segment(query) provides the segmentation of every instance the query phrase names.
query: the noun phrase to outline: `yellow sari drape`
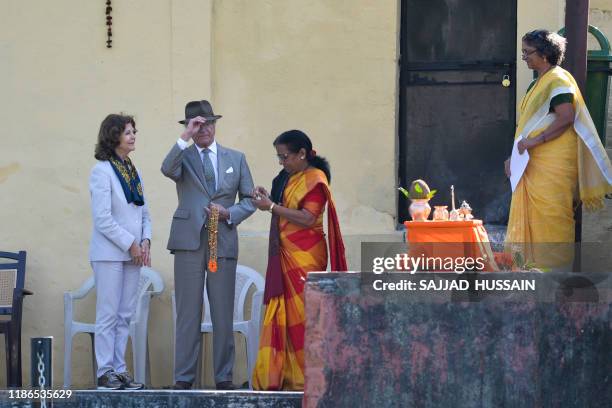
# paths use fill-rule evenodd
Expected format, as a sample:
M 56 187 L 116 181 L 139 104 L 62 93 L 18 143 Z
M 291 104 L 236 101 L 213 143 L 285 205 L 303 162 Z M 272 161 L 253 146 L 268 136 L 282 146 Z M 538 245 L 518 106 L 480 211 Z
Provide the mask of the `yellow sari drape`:
M 281 217 L 279 221 L 280 243 L 280 258 L 282 277 L 283 294 L 271 298 L 266 308 L 257 359 L 253 374 L 253 388 L 257 390 L 304 390 L 304 335 L 305 323 L 304 290 L 307 273 L 313 271 L 325 271 L 327 267 L 328 254 L 323 225 L 323 212 L 327 202 L 328 210 L 328 224 L 332 268 L 346 269 L 346 262 L 334 205 L 325 174 L 320 169 L 310 168 L 302 172 L 291 176 L 288 181 L 283 194 L 283 206 L 292 209 L 306 209 L 316 216 L 316 223 L 310 227 L 303 227 Z M 307 200 L 303 199 L 316 188 L 320 188 L 321 193 Z
M 603 207 L 603 196 L 612 190 L 612 166 L 600 141 L 581 94 L 572 76 L 562 68 L 555 67 L 541 77 L 525 96 L 520 107 L 520 115 L 515 138 L 522 137 L 534 138 L 544 131 L 555 119 L 554 113 L 549 112 L 550 102 L 554 96 L 565 93 L 574 94 L 575 124 L 557 138 L 530 149 L 528 165 L 513 193 L 506 239 L 508 250 L 517 249 L 524 254 L 526 261 L 544 269 L 567 268 L 572 264 L 575 222 L 573 217 L 575 205 L 579 198 L 587 210 Z

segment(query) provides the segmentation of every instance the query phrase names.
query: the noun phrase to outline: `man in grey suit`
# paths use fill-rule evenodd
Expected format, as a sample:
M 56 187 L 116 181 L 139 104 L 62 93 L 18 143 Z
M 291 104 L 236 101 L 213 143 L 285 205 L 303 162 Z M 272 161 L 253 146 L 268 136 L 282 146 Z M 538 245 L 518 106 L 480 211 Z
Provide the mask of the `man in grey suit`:
M 164 175 L 175 181 L 178 198 L 178 207 L 174 214 L 167 248 L 174 254 L 174 277 L 177 315 L 176 329 L 174 389 L 190 389 L 194 381 L 201 344 L 200 326 L 202 317 L 203 294 L 205 275 L 213 330 L 213 355 L 215 383 L 218 389 L 233 389 L 232 370 L 234 361 L 233 312 L 238 245 L 237 225 L 256 211 L 249 198 L 254 187 L 249 168 L 244 154 L 217 144 L 215 140 L 215 123 L 221 116 L 215 115 L 209 101 L 204 100 L 187 103 L 185 110 L 186 119 L 178 122 L 185 125 L 185 129 L 164 160 L 161 169 Z M 213 207 L 219 209 L 218 236 L 218 270 L 214 272 L 207 271 L 209 256 L 207 221 Z M 195 142 L 188 147 L 189 139 Z M 240 198 L 236 204 L 236 194 Z

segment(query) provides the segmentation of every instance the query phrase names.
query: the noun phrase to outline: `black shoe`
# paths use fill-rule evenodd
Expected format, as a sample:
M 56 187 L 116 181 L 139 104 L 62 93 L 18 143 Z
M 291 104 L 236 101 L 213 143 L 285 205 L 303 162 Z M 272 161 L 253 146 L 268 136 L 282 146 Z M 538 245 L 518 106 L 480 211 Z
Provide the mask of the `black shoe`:
M 216 384 L 216 389 L 219 390 L 236 390 L 237 388 L 233 383 L 232 381 L 224 381 Z
M 123 388 L 123 383 L 115 371 L 110 370 L 97 379 L 97 389 L 102 390 L 117 390 Z
M 165 389 L 178 390 L 191 390 L 192 386 L 192 383 L 181 381 L 175 381 L 177 382 L 173 385 L 166 387 L 163 388 Z
M 122 383 L 125 390 L 137 390 L 142 389 L 144 388 L 144 384 L 136 382 L 134 380 L 128 371 L 121 373 L 117 373 L 117 377 L 119 378 Z

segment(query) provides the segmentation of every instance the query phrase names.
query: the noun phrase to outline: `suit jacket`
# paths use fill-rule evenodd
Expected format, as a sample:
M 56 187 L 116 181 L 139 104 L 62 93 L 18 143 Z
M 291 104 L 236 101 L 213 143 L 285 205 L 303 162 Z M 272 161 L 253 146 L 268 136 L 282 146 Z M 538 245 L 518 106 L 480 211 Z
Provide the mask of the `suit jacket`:
M 218 246 L 217 253 L 219 257 L 238 258 L 238 238 L 236 226 L 253 213 L 255 209 L 249 197 L 254 187 L 252 177 L 245 157 L 243 153 L 222 146 L 217 143 L 218 177 L 216 192 L 209 191 L 204 178 L 204 172 L 201 157 L 194 143 L 183 150 L 175 143 L 167 155 L 162 164 L 161 170 L 164 175 L 175 181 L 178 198 L 178 207 L 174 213 L 167 248 L 172 251 L 177 250 L 197 250 L 200 246 L 200 233 L 207 220 L 206 208 L 211 201 L 228 209 L 231 215 L 231 224 L 224 222 L 219 222 L 218 231 Z M 236 195 L 240 200 L 236 203 Z
M 127 201 L 119 180 L 109 161 L 99 161 L 92 169 L 89 181 L 89 186 L 91 197 L 93 224 L 89 255 L 90 261 L 129 261 L 131 257 L 128 250 L 135 240 L 138 244 L 144 239 L 151 239 L 151 222 L 147 202 L 141 207 Z

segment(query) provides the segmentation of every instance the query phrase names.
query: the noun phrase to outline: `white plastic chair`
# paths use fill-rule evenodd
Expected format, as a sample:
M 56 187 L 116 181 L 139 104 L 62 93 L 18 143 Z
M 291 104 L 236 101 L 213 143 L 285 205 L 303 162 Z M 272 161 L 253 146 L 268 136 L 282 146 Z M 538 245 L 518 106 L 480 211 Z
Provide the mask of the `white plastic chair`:
M 234 305 L 233 328 L 233 332 L 238 332 L 245 336 L 246 344 L 247 366 L 249 381 L 251 387 L 252 374 L 256 359 L 259 345 L 261 309 L 263 301 L 263 297 L 265 282 L 263 278 L 258 272 L 251 268 L 243 265 L 237 265 Z M 204 309 L 204 316 L 201 326 L 202 335 L 205 333 L 212 333 L 213 331 L 209 308 L 209 302 L 207 292 L 205 287 L 203 295 Z M 251 301 L 251 316 L 250 320 L 245 320 L 244 313 L 244 308 L 246 299 L 248 292 L 252 285 L 256 286 Z M 174 343 L 176 346 L 176 308 L 175 293 L 173 290 L 172 298 L 174 333 Z M 198 363 L 198 374 L 196 380 L 196 384 L 200 383 L 202 376 L 202 353 L 200 353 Z
M 160 294 L 164 289 L 163 280 L 157 272 L 147 267 L 142 267 L 141 271 L 136 309 L 130 323 L 129 334 L 132 344 L 134 375 L 135 382 L 149 383 L 147 337 L 149 306 L 151 297 Z M 64 339 L 65 346 L 64 355 L 64 387 L 68 389 L 71 385 L 71 356 L 73 337 L 78 333 L 86 333 L 90 335 L 92 346 L 92 358 L 94 385 L 97 380 L 97 368 L 94 343 L 95 323 L 85 323 L 74 320 L 74 301 L 85 298 L 95 285 L 94 277 L 90 276 L 80 288 L 74 291 L 64 293 L 64 324 L 65 328 Z

